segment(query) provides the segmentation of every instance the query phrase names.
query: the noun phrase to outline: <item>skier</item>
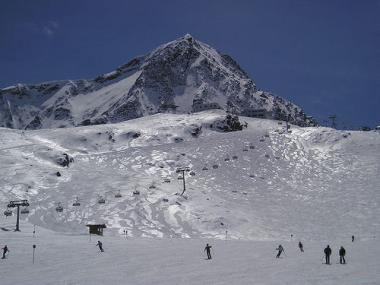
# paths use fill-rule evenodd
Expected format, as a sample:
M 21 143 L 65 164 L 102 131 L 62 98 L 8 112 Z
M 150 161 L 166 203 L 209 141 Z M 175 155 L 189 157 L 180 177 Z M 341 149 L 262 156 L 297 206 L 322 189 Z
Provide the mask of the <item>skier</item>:
M 2 259 L 5 259 L 6 257 L 6 253 L 10 251 L 9 250 L 6 244 L 2 249 L 3 250 Z
M 102 245 L 102 242 L 98 241 L 99 242 L 95 245 L 98 246 L 101 252 L 104 252 Z
M 353 234 L 352 236 L 352 241 L 353 243 L 355 238 Z
M 340 264 L 344 264 L 346 263 L 345 258 L 346 251 L 345 250 L 342 245 L 339 250 L 340 262 Z
M 304 252 L 303 248 L 303 244 L 301 242 L 300 240 L 298 245 L 301 252 Z
M 330 256 L 332 252 L 331 249 L 329 245 L 327 245 L 327 246 L 324 250 L 326 262 L 326 264 L 330 264 Z
M 211 251 L 210 251 L 212 247 L 213 246 L 210 246 L 207 242 L 205 249 L 203 250 L 207 252 L 207 259 L 210 260 L 211 258 Z
M 284 252 L 284 249 L 281 244 L 278 246 L 279 247 L 275 249 L 278 250 L 278 255 L 277 253 L 276 258 L 279 258 L 282 252 Z

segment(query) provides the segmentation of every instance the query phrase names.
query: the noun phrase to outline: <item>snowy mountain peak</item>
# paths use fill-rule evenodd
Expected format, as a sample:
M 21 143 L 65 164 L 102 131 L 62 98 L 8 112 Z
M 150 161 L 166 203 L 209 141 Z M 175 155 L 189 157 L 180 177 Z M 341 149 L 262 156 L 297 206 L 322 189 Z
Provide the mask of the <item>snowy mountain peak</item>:
M 258 89 L 248 75 L 230 56 L 222 54 L 210 46 L 195 39 L 189 33 L 185 36 L 160 46 L 145 56 L 138 57 L 110 72 L 99 76 L 92 80 L 56 81 L 33 85 L 18 85 L 0 90 L 0 126 L 21 129 L 33 129 L 114 123 L 162 112 L 190 113 L 211 109 L 222 109 L 246 116 L 267 118 L 284 119 L 290 118 L 293 123 L 300 125 L 309 125 L 313 123 L 300 108 L 284 99 Z
M 188 33 L 184 35 L 186 36 L 182 37 L 185 39 L 192 39 L 193 38 L 191 34 Z

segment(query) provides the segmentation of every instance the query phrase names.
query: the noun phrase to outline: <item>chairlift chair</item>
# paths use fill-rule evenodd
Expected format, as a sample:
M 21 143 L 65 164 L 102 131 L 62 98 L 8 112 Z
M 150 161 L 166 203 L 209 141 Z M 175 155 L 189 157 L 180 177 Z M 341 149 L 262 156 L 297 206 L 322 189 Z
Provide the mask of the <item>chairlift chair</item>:
M 141 193 L 137 190 L 134 190 L 133 193 L 133 195 L 139 195 Z
M 105 200 L 101 195 L 98 200 L 98 204 L 105 204 Z
M 115 198 L 121 198 L 122 196 L 119 190 L 115 195 Z
M 4 211 L 4 215 L 7 217 L 12 215 L 12 211 L 8 209 Z
M 76 199 L 74 203 L 71 205 L 76 206 L 80 206 L 80 203 L 78 197 L 76 197 Z
M 56 212 L 63 212 L 63 208 L 61 204 L 62 203 L 58 203 L 58 206 L 56 208 Z

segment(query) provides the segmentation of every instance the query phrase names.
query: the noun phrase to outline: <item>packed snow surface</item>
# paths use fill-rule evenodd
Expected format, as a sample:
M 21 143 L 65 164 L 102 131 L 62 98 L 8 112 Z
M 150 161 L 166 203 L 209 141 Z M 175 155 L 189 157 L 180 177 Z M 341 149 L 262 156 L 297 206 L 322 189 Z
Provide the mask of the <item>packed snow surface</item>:
M 277 121 L 239 117 L 249 125 L 241 131 L 223 132 L 215 128 L 226 115 L 221 111 L 208 111 L 190 115 L 160 114 L 128 121 L 123 123 L 73 128 L 26 131 L 0 128 L 0 201 L 3 211 L 10 200 L 29 199 L 29 214 L 22 215 L 22 233 L 15 233 L 9 230 L 15 224 L 15 216 L 1 218 L 0 245 L 8 244 L 11 251 L 8 259 L 1 261 L 1 277 L 5 284 L 53 284 L 93 284 L 103 284 L 107 282 L 133 284 L 378 284 L 380 280 L 378 272 L 379 236 L 380 132 L 342 131 L 319 127 L 302 128 L 291 125 L 291 133 L 284 132 L 284 123 Z M 348 252 L 348 265 L 322 266 L 322 249 L 328 242 L 333 246 L 334 263 L 338 247 L 343 244 Z M 106 251 L 103 255 L 96 252 L 95 241 L 89 242 L 85 225 L 94 222 L 107 224 L 104 240 Z M 178 180 L 177 167 L 189 167 L 191 171 L 185 173 L 187 191 L 182 197 L 182 180 Z M 216 259 L 205 261 L 202 252 L 206 242 L 212 243 Z M 287 256 L 279 260 L 273 259 L 274 249 L 279 243 L 284 245 Z M 38 247 L 38 259 L 36 265 L 31 265 L 31 246 L 35 241 Z M 301 256 L 296 247 L 298 240 L 304 241 L 307 251 Z M 66 167 L 60 165 L 65 153 L 74 160 Z M 35 239 L 31 237 L 32 225 L 37 225 L 39 233 Z M 358 243 L 350 243 L 351 234 L 357 236 Z M 64 212 L 55 212 L 59 202 Z M 104 204 L 97 203 L 100 196 L 106 200 Z M 123 237 L 124 229 L 128 231 L 128 240 Z M 77 199 L 81 206 L 72 206 Z
M 190 284 L 195 285 L 250 285 L 254 284 L 277 285 L 329 285 L 334 284 L 357 285 L 374 285 L 379 284 L 380 277 L 378 257 L 380 253 L 378 240 L 372 239 L 365 240 L 357 239 L 353 244 L 349 238 L 329 242 L 332 249 L 331 265 L 323 265 L 323 249 L 327 243 L 318 241 L 304 241 L 305 252 L 301 253 L 297 247 L 297 236 L 291 241 L 281 242 L 286 252 L 279 260 L 275 258 L 278 241 L 254 241 L 165 238 L 161 239 L 113 237 L 108 236 L 102 237 L 83 235 L 69 235 L 36 228 L 36 237 L 32 236 L 33 226 L 21 223 L 22 232 L 2 231 L 0 235 L 0 244 L 7 244 L 10 250 L 6 260 L 0 259 L 1 270 L 0 275 L 2 285 L 22 284 L 27 285 L 51 285 L 114 284 L 149 285 L 153 284 L 180 285 Z M 342 245 L 347 249 L 346 265 L 339 265 L 337 250 Z M 212 247 L 211 252 L 213 259 L 208 261 L 204 252 L 205 243 L 210 243 Z M 104 253 L 100 252 L 96 245 L 98 239 L 103 243 Z M 36 244 L 34 265 L 33 262 L 33 244 Z M 5 229 L 9 229 L 14 225 L 7 221 Z M 5 218 L 0 218 L 3 225 Z

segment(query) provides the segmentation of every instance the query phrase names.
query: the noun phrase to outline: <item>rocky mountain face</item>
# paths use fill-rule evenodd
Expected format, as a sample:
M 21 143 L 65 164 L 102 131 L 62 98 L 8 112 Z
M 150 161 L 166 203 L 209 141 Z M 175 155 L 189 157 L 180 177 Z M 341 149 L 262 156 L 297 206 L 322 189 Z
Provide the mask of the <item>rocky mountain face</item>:
M 195 39 L 188 34 L 183 37 L 160 46 L 148 54 L 137 58 L 109 73 L 99 76 L 92 80 L 71 80 L 50 82 L 34 85 L 17 84 L 0 90 L 0 127 L 23 129 L 34 129 L 89 125 L 119 122 L 161 112 L 175 112 L 182 113 L 197 112 L 209 109 L 222 109 L 239 115 L 287 120 L 297 125 L 306 126 L 314 124 L 297 105 L 268 92 L 258 90 L 255 84 L 231 57 L 220 53 L 213 48 Z

